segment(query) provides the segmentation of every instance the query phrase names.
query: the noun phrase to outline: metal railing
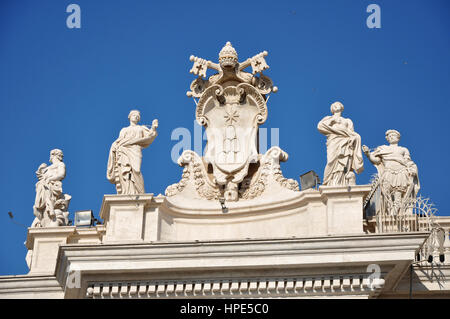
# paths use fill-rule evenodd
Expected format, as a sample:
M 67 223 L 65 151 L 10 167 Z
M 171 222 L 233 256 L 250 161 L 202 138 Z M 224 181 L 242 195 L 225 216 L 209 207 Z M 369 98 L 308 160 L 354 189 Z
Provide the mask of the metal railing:
M 418 232 L 429 232 L 430 235 L 420 249 L 416 257 L 416 263 L 426 264 L 427 263 L 450 263 L 450 246 L 449 229 L 440 226 L 435 217 L 438 209 L 431 203 L 430 199 L 419 196 L 415 198 L 409 198 L 400 205 L 393 202 L 390 197 L 385 194 L 380 184 L 379 178 L 376 174 L 372 180 L 372 188 L 369 194 L 366 198 L 363 204 L 364 212 L 364 218 L 368 224 L 372 224 L 372 232 L 379 233 Z
M 411 197 L 399 203 L 394 202 L 388 194 L 381 187 L 378 176 L 373 179 L 372 188 L 364 203 L 364 218 L 369 221 L 375 219 L 375 233 L 382 233 L 403 232 L 426 231 L 430 231 L 434 228 L 439 227 L 434 218 L 436 214 L 437 210 L 428 198 L 424 198 L 420 196 L 415 198 Z

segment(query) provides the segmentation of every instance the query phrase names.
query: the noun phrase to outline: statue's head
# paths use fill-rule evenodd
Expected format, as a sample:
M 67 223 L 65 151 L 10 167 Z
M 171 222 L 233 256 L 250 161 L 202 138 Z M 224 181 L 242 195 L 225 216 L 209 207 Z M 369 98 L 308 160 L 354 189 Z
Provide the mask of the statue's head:
M 138 110 L 134 110 L 130 111 L 130 112 L 128 116 L 128 120 L 129 118 L 130 122 L 132 122 L 136 124 L 140 121 L 140 112 Z
M 232 46 L 230 42 L 227 42 L 225 46 L 222 49 L 219 54 L 219 63 L 222 69 L 227 70 L 231 70 L 235 68 L 238 63 L 238 56 L 236 51 Z
M 390 144 L 394 143 L 398 143 L 400 139 L 401 135 L 400 134 L 397 130 L 389 129 L 391 130 L 387 130 L 385 134 L 386 139 Z
M 331 105 L 330 110 L 331 108 L 331 113 L 334 114 L 338 112 L 343 112 L 344 108 L 343 104 L 339 102 L 335 102 Z
M 52 151 L 51 149 L 50 156 L 50 161 L 53 162 L 53 159 L 56 158 L 60 161 L 64 160 L 63 159 L 63 154 L 62 150 L 58 149 L 53 149 Z

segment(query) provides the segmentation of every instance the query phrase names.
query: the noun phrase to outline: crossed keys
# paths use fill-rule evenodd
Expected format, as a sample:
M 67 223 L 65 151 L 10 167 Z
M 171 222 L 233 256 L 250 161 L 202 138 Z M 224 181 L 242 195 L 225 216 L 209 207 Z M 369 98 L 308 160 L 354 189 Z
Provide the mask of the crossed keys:
M 189 72 L 202 78 L 206 78 L 206 72 L 208 68 L 213 69 L 220 72 L 221 70 L 220 64 L 191 55 L 190 57 L 190 61 L 194 62 L 193 66 Z M 268 55 L 268 51 L 264 51 L 256 55 L 239 64 L 238 72 L 240 71 L 248 67 L 248 66 L 252 66 L 252 74 L 260 73 L 265 70 L 269 68 L 266 62 L 264 57 Z

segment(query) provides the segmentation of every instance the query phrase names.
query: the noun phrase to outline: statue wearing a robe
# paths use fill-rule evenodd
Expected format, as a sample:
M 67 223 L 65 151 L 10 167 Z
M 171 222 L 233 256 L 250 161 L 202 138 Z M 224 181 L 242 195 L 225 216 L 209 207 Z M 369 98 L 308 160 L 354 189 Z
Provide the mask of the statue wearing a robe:
M 141 171 L 142 155 L 142 149 L 148 147 L 157 136 L 158 121 L 156 119 L 153 121 L 151 129 L 143 125 L 138 125 L 140 118 L 140 111 L 132 110 L 129 115 L 130 125 L 122 129 L 117 140 L 112 145 L 109 154 L 107 169 L 107 178 L 111 183 L 115 184 L 118 194 L 145 194 L 144 181 Z
M 327 137 L 327 166 L 326 164 L 323 180 L 323 185 L 330 186 L 356 185 L 356 178 L 354 172 L 360 174 L 363 170 L 363 161 L 361 149 L 361 136 L 355 132 L 352 121 L 341 116 L 344 107 L 340 102 L 336 102 L 331 105 L 332 116 L 327 116 L 318 123 L 318 131 Z

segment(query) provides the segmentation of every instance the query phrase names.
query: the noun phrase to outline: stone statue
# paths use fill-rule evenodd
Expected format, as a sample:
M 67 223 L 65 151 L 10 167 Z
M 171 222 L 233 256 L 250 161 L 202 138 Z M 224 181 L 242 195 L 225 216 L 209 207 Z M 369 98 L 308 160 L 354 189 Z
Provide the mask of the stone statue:
M 324 174 L 323 185 L 330 186 L 335 186 L 356 185 L 356 177 L 354 172 L 360 173 L 364 170 L 361 148 L 361 136 L 354 131 L 353 122 L 349 119 L 342 117 L 342 113 L 344 109 L 343 103 L 336 102 L 331 105 L 331 113 L 334 115 L 324 117 L 318 124 L 318 130 L 327 137 L 327 163 Z
M 395 130 L 388 130 L 385 134 L 386 138 L 390 145 L 384 145 L 377 147 L 372 153 L 366 145 L 362 146 L 363 151 L 369 159 L 376 167 L 378 171 L 378 182 L 381 188 L 381 193 L 386 210 L 392 215 L 399 214 L 405 207 L 411 199 L 415 199 L 420 188 L 417 165 L 410 159 L 410 154 L 407 148 L 398 146 L 401 134 Z
M 31 227 L 46 227 L 63 226 L 68 224 L 68 207 L 70 202 L 71 196 L 67 194 L 63 194 L 62 185 L 62 180 L 65 178 L 66 172 L 65 164 L 63 162 L 63 153 L 60 149 L 55 149 L 50 152 L 50 162 L 53 163 L 49 166 L 43 162 L 35 173 L 39 181 L 36 184 L 36 193 L 35 202 L 33 208 L 36 217 Z
M 153 120 L 151 129 L 144 125 L 138 125 L 140 118 L 140 112 L 136 110 L 132 110 L 129 114 L 130 125 L 122 129 L 117 140 L 112 145 L 109 153 L 109 157 L 107 167 L 107 179 L 112 183 L 116 185 L 117 194 L 145 194 L 143 177 L 141 172 L 142 154 L 142 149 L 148 147 L 153 141 L 157 135 L 158 119 Z

